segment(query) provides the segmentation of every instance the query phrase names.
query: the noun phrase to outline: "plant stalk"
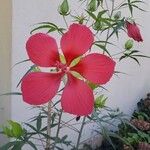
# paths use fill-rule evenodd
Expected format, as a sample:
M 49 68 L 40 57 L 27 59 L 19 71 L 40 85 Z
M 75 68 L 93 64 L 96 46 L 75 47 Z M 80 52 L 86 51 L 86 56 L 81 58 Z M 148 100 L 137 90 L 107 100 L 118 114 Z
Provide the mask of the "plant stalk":
M 51 140 L 50 142 L 51 132 L 51 110 L 52 112 L 51 107 L 51 101 L 49 101 L 48 106 L 47 119 L 47 135 L 50 137 L 48 137 L 46 142 L 46 146 L 45 150 L 50 150 Z
M 83 130 L 86 118 L 87 117 L 84 117 L 82 122 L 81 126 L 78 137 L 76 146 L 76 150 L 80 149 L 79 148 L 79 144 L 80 144 L 81 137 Z
M 59 116 L 58 125 L 56 135 L 56 140 L 59 136 L 59 132 L 60 130 L 61 120 L 63 111 L 61 109 Z M 56 142 L 55 140 L 54 147 L 52 148 L 55 148 Z
M 109 17 L 109 18 L 113 18 L 112 17 L 114 10 L 114 0 L 112 0 L 112 6 L 111 11 Z M 109 38 L 110 29 L 108 29 L 107 32 L 106 38 L 106 42 L 104 46 L 105 46 L 105 49 L 107 44 L 107 43 L 110 37 Z M 109 9 L 108 6 L 107 1 L 106 3 L 107 9 Z M 105 52 L 106 51 L 103 51 L 103 55 Z

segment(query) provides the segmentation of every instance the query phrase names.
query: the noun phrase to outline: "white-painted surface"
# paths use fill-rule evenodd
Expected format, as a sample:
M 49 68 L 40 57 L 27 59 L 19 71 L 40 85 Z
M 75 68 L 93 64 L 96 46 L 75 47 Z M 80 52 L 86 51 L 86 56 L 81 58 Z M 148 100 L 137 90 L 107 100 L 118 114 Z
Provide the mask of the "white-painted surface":
M 12 45 L 13 43 L 12 56 L 12 65 L 22 60 L 27 59 L 27 56 L 25 48 L 25 43 L 27 39 L 30 35 L 30 31 L 35 27 L 33 25 L 40 22 L 47 21 L 53 22 L 59 25 L 64 25 L 62 18 L 58 15 L 57 11 L 60 0 L 25 0 L 27 1 L 21 0 L 13 0 L 13 40 Z M 115 76 L 113 78 L 106 86 L 110 92 L 105 93 L 109 98 L 108 105 L 112 107 L 118 107 L 125 113 L 130 114 L 134 109 L 136 105 L 136 102 L 140 100 L 140 98 L 144 97 L 146 93 L 150 91 L 150 59 L 143 59 L 139 62 L 141 62 L 141 68 L 135 62 L 131 61 L 123 61 L 117 65 L 116 70 L 124 72 L 130 75 L 120 75 L 119 78 Z M 30 110 L 30 106 L 26 104 L 22 101 L 22 97 L 14 96 L 12 98 L 12 103 L 11 107 L 12 111 L 11 115 L 12 119 L 19 121 L 25 121 L 31 117 L 35 112 L 34 110 Z M 150 13 L 144 13 L 138 12 L 136 15 L 138 21 L 141 25 L 141 32 L 145 41 L 141 44 L 137 44 L 137 48 L 147 55 L 150 55 L 150 41 L 149 43 L 150 36 L 149 31 L 150 17 Z M 19 91 L 16 88 L 17 83 L 24 74 L 29 67 L 30 63 L 26 63 L 26 65 L 22 64 L 17 66 L 13 69 L 12 76 L 12 91 Z M 120 42 L 122 42 L 120 45 L 121 47 L 127 36 L 121 36 Z M 73 0 L 72 3 L 76 3 Z M 73 7 L 77 7 L 74 4 Z

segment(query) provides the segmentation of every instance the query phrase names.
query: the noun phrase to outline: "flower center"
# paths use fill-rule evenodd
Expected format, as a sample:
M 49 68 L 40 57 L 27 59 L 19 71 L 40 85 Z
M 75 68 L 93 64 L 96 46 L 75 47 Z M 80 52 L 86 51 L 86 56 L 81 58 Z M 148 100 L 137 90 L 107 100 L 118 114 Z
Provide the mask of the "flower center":
M 65 73 L 69 72 L 70 68 L 65 64 L 61 63 L 62 62 L 57 61 L 55 65 L 57 69 L 58 73 L 60 71 L 64 73 Z

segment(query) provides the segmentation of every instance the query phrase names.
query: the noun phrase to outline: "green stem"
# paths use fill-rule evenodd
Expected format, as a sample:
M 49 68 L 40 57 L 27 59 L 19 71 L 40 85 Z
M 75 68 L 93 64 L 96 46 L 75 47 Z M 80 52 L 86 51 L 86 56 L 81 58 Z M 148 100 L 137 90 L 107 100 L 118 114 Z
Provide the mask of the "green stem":
M 56 140 L 58 138 L 60 129 L 61 127 L 60 128 L 61 122 L 61 120 L 63 111 L 61 109 L 60 111 L 58 123 L 58 126 L 56 134 Z M 56 142 L 55 141 L 53 148 L 55 149 Z
M 48 137 L 46 142 L 46 146 L 45 150 L 50 150 L 51 140 L 50 142 L 51 132 L 51 110 L 52 112 L 51 107 L 51 101 L 49 101 L 48 106 L 47 119 L 47 135 L 50 137 Z
M 63 16 L 63 19 L 65 23 L 67 28 L 68 28 L 68 24 L 66 20 L 65 16 Z
M 81 138 L 82 133 L 84 126 L 86 118 L 87 117 L 84 117 L 82 122 L 81 126 L 78 137 L 76 146 L 76 150 L 78 150 Z
M 114 10 L 114 0 L 112 0 L 112 6 L 111 11 L 109 17 L 109 18 L 113 18 L 112 17 Z M 109 40 L 109 37 L 110 29 L 108 29 L 106 37 L 106 42 L 104 46 L 106 47 L 104 48 L 106 48 L 108 40 Z M 108 6 L 107 1 L 106 3 L 107 8 Z M 106 51 L 103 51 L 103 55 L 105 52 Z

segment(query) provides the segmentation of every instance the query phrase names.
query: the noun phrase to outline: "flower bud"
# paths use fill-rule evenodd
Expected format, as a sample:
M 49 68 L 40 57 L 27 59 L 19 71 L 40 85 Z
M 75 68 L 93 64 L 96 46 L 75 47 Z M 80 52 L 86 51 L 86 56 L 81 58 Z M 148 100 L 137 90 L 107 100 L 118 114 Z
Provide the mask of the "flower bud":
M 129 21 L 126 21 L 125 25 L 126 23 L 127 32 L 128 36 L 132 38 L 136 41 L 141 42 L 143 41 L 143 39 L 141 35 L 140 30 L 136 23 L 135 22 L 131 23 Z
M 91 0 L 89 4 L 88 5 L 88 11 L 94 12 L 94 10 L 95 12 L 97 8 L 96 4 L 96 0 Z
M 130 40 L 127 40 L 125 44 L 125 48 L 126 50 L 130 50 L 133 46 L 134 43 L 133 40 L 129 39 Z
M 118 20 L 121 16 L 121 11 L 119 11 L 114 15 L 114 19 Z
M 69 12 L 69 7 L 68 0 L 64 0 L 60 6 L 59 9 L 59 13 L 64 16 L 67 16 Z

